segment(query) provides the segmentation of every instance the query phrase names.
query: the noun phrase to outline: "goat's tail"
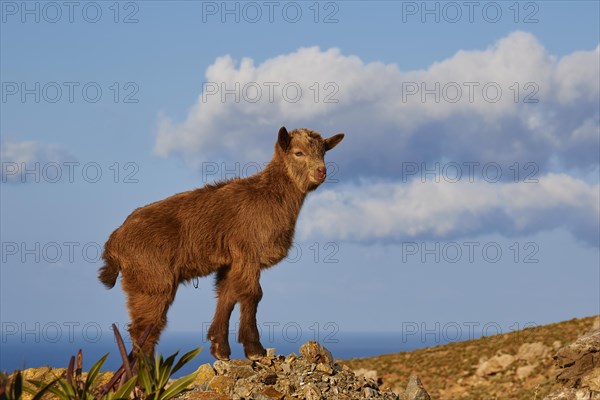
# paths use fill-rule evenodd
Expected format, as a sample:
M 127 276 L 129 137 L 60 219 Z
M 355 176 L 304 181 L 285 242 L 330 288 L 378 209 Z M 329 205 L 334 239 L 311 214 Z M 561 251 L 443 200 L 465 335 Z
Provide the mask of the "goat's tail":
M 115 260 L 107 259 L 105 265 L 100 268 L 98 278 L 108 289 L 114 287 L 119 273 L 119 266 L 115 262 Z

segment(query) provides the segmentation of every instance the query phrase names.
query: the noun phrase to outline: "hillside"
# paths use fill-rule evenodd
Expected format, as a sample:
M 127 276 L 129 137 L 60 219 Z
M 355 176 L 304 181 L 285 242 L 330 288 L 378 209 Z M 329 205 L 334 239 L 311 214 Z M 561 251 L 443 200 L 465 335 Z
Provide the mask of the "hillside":
M 186 400 L 267 399 L 358 399 L 369 398 L 411 400 L 448 400 L 452 399 L 473 400 L 600 400 L 600 316 L 567 321 L 479 339 L 412 351 L 361 359 L 336 360 L 328 350 L 316 342 L 307 342 L 299 348 L 300 355 L 276 355 L 275 349 L 269 349 L 267 356 L 255 361 L 244 360 L 220 361 L 200 366 L 192 383 L 177 398 Z M 67 373 L 64 368 L 41 367 L 23 371 L 24 381 L 36 380 L 48 382 Z M 91 388 L 96 394 L 112 376 L 112 372 L 104 372 Z M 0 399 L 4 388 L 0 383 Z M 14 376 L 3 383 L 11 382 Z
M 390 388 L 397 392 L 401 391 L 406 385 L 411 375 L 419 376 L 432 399 L 441 400 L 459 399 L 466 400 L 506 399 L 515 400 L 531 400 L 542 399 L 561 386 L 556 381 L 557 368 L 552 357 L 558 349 L 573 342 L 581 335 L 600 323 L 600 316 L 581 318 L 478 339 L 411 351 L 360 359 L 343 360 L 343 364 L 354 370 L 374 370 L 380 379 L 382 388 Z

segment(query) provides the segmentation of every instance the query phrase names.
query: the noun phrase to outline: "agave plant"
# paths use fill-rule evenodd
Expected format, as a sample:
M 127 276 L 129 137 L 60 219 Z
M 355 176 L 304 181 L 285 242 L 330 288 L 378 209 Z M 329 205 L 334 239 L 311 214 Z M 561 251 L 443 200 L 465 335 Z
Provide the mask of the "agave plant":
M 92 366 L 85 380 L 82 379 L 81 366 L 82 355 L 80 350 L 77 359 L 77 367 L 74 371 L 74 357 L 71 358 L 67 371 L 64 377 L 57 378 L 48 383 L 35 380 L 29 381 L 38 387 L 36 389 L 26 388 L 27 391 L 34 395 L 33 400 L 39 399 L 48 392 L 56 397 L 63 400 L 92 400 L 96 399 L 94 391 L 97 385 L 98 374 L 108 355 L 105 355 Z M 133 385 L 129 392 L 120 398 L 127 398 L 131 392 Z M 130 388 L 128 385 L 123 385 L 124 391 Z
M 21 397 L 23 390 L 23 381 L 22 377 L 21 372 L 17 370 L 12 376 L 12 377 L 0 371 L 0 399 L 13 400 L 17 400 Z
M 201 348 L 195 349 L 185 354 L 175 363 L 178 352 L 165 359 L 157 353 L 153 360 L 138 350 L 135 359 L 132 353 L 127 355 L 121 336 L 115 326 L 113 326 L 123 361 L 123 365 L 114 375 L 110 382 L 104 386 L 99 386 L 99 373 L 109 354 L 105 355 L 92 366 L 84 380 L 82 374 L 82 351 L 78 352 L 77 359 L 72 356 L 65 375 L 48 382 L 29 380 L 36 388 L 32 388 L 23 384 L 22 376 L 18 371 L 11 377 L 0 374 L 0 399 L 18 400 L 24 390 L 33 395 L 33 400 L 39 400 L 48 393 L 61 400 L 126 400 L 132 397 L 153 400 L 164 400 L 172 398 L 186 389 L 194 380 L 197 374 L 195 373 L 182 377 L 169 385 L 169 378 L 200 353 Z M 137 375 L 132 374 L 137 360 Z
M 153 361 L 142 353 L 139 357 L 138 381 L 141 389 L 148 400 L 159 400 L 170 399 L 183 391 L 193 382 L 197 375 L 197 372 L 185 376 L 178 379 L 167 387 L 170 377 L 183 367 L 187 363 L 199 354 L 202 348 L 197 348 L 186 353 L 175 363 L 177 352 L 165 359 L 163 359 L 162 355 L 156 354 Z

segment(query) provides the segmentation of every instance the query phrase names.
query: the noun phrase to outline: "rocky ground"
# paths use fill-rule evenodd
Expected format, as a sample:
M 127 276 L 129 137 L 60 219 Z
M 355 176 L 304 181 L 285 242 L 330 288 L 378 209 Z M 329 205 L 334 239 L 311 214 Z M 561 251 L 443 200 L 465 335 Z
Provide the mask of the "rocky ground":
M 567 321 L 479 339 L 412 351 L 362 359 L 347 360 L 342 363 L 357 371 L 364 371 L 380 380 L 382 388 L 389 388 L 395 391 L 401 390 L 412 375 L 419 375 L 433 400 L 501 400 L 575 400 L 600 399 L 600 331 L 591 329 L 600 327 L 600 316 Z
M 274 356 L 274 349 L 269 349 L 267 356 L 257 361 L 242 360 L 216 361 L 212 365 L 206 364 L 199 368 L 199 373 L 192 390 L 181 395 L 180 399 L 209 399 L 214 400 L 237 399 L 272 400 L 291 399 L 305 399 L 309 400 L 328 399 L 381 399 L 430 400 L 418 377 L 412 377 L 405 390 L 399 395 L 389 390 L 380 389 L 376 379 L 358 375 L 348 367 L 335 363 L 332 354 L 317 342 L 312 341 L 304 344 L 299 349 L 300 355 Z
M 257 361 L 242 360 L 220 361 L 199 366 L 197 380 L 178 398 L 193 400 L 256 399 L 264 400 L 301 399 L 355 399 L 444 400 L 448 399 L 475 400 L 600 400 L 600 316 L 568 321 L 480 339 L 413 351 L 363 359 L 336 361 L 328 350 L 316 342 L 307 342 L 299 348 L 299 354 L 275 355 L 275 349 L 269 349 L 267 356 Z M 23 371 L 23 378 L 47 381 L 62 374 L 66 370 L 43 367 Z M 106 383 L 112 374 L 108 372 L 102 374 L 101 383 Z

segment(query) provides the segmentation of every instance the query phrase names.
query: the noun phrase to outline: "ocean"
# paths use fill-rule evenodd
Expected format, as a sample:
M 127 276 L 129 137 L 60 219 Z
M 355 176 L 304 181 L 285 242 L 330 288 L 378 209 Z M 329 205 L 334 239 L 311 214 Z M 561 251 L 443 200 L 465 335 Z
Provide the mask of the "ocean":
M 114 370 L 121 365 L 117 344 L 111 332 L 106 332 L 93 338 L 83 339 L 81 335 L 63 336 L 59 338 L 44 338 L 39 335 L 24 336 L 3 334 L 0 346 L 0 370 L 10 372 L 15 370 L 42 366 L 67 367 L 70 357 L 82 349 L 84 370 L 89 370 L 90 366 L 106 353 L 110 354 L 101 370 Z M 405 337 L 400 333 L 377 333 L 337 332 L 336 334 L 318 338 L 308 334 L 291 336 L 277 335 L 263 335 L 260 340 L 265 348 L 274 347 L 277 354 L 287 355 L 294 352 L 299 355 L 299 347 L 307 341 L 316 339 L 333 353 L 334 358 L 343 359 L 367 357 L 445 344 L 439 337 L 432 336 L 423 340 L 419 337 Z M 200 333 L 165 332 L 157 348 L 165 357 L 177 351 L 180 355 L 197 347 L 204 346 L 199 355 L 175 375 L 175 377 L 191 373 L 200 365 L 214 362 L 214 358 L 209 354 L 210 342 L 203 338 Z M 230 342 L 233 359 L 244 359 L 242 346 L 231 335 Z M 127 339 L 125 343 L 128 350 L 132 347 Z

